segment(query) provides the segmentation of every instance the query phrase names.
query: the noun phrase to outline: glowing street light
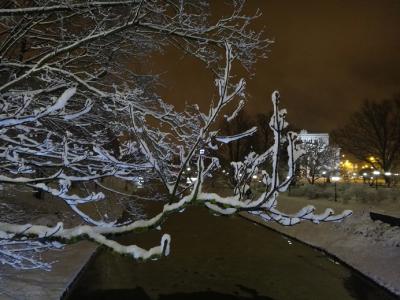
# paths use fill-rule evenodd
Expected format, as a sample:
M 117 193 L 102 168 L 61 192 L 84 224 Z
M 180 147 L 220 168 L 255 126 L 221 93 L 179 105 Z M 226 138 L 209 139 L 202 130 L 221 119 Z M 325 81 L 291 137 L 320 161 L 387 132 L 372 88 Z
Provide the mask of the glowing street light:
M 375 187 L 377 191 L 378 188 L 378 177 L 380 174 L 380 172 L 376 170 L 372 172 L 374 173 L 373 174 L 375 178 Z
M 340 177 L 338 176 L 332 176 L 331 179 L 334 183 L 334 200 L 336 203 L 337 199 L 337 183 L 340 179 Z
M 332 176 L 331 179 L 333 182 L 336 182 L 340 180 L 341 178 L 338 176 Z

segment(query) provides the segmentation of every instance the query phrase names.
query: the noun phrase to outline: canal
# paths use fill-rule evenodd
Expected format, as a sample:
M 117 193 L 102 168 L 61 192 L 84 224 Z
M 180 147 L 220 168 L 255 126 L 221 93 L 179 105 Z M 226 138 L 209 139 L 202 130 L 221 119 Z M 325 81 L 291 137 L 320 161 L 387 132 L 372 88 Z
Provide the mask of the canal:
M 333 299 L 337 300 L 356 299 L 369 300 L 376 299 L 382 300 L 398 298 L 352 270 L 334 261 L 319 251 L 287 238 L 275 232 L 237 216 L 229 217 L 216 217 L 201 207 L 190 207 L 184 212 L 170 217 L 160 231 L 154 231 L 138 234 L 131 234 L 118 237 L 118 241 L 125 244 L 136 243 L 141 246 L 150 247 L 158 244 L 162 233 L 166 232 L 172 235 L 171 255 L 157 261 L 137 262 L 129 257 L 116 254 L 104 248 L 100 249 L 75 284 L 67 297 L 68 300 L 87 299 L 133 300 L 144 299 L 252 299 Z

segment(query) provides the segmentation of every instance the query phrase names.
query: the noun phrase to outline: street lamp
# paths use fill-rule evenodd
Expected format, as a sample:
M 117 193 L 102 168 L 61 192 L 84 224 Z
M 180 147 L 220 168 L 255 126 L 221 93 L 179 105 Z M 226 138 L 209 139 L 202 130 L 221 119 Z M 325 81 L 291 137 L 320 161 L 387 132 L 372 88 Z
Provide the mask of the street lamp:
M 380 172 L 376 170 L 372 172 L 374 173 L 373 174 L 375 178 L 375 187 L 377 191 L 378 185 L 378 177 L 380 174 Z
M 331 179 L 334 183 L 334 200 L 336 203 L 337 199 L 337 183 L 340 179 L 340 177 L 338 176 L 332 176 Z

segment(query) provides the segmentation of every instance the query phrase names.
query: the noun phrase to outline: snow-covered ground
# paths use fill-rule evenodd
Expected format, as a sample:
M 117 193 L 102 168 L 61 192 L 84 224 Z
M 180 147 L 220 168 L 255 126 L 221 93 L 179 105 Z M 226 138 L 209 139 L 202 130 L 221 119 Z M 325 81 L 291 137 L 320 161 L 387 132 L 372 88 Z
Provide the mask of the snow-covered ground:
M 289 197 L 282 195 L 279 200 L 279 209 L 289 212 L 293 212 L 307 204 L 312 204 L 319 210 L 329 207 L 333 208 L 337 213 L 345 209 L 353 210 L 352 216 L 339 223 L 325 223 L 317 225 L 307 222 L 291 227 L 284 227 L 275 223 L 264 223 L 269 227 L 323 250 L 335 256 L 344 262 L 400 296 L 400 227 L 391 226 L 380 221 L 372 221 L 369 216 L 370 210 L 399 216 L 400 209 L 390 203 L 364 204 L 350 201 L 346 203 L 335 202 L 324 199 L 317 199 L 313 200 L 296 197 Z M 245 215 L 255 220 L 253 216 Z
M 289 197 L 282 195 L 279 201 L 279 207 L 286 211 L 293 211 L 308 204 L 314 205 L 319 211 L 323 211 L 325 208 L 329 207 L 334 209 L 337 214 L 341 211 L 349 209 L 353 211 L 353 215 L 342 222 L 330 224 L 337 230 L 342 231 L 355 236 L 361 236 L 374 244 L 376 243 L 386 247 L 400 247 L 400 227 L 396 226 L 391 226 L 378 220 L 376 221 L 371 220 L 369 213 L 372 211 L 399 217 L 400 219 L 400 204 L 392 201 L 385 201 L 378 203 L 362 203 L 354 201 L 350 201 L 342 202 L 339 198 L 339 202 L 335 202 L 331 200 L 323 199 L 316 199 L 312 200 L 298 197 Z
M 355 211 L 354 215 L 350 218 L 341 224 L 334 224 L 338 231 L 339 230 L 343 231 L 351 235 L 358 235 L 366 239 L 373 244 L 378 244 L 384 247 L 400 247 L 400 227 L 396 226 L 391 226 L 388 224 L 378 220 L 372 221 L 367 211 L 361 212 Z
M 285 212 L 295 212 L 300 208 L 310 204 L 315 206 L 318 212 L 330 207 L 334 209 L 336 213 L 349 209 L 353 210 L 353 215 L 340 223 L 325 223 L 318 225 L 307 222 L 291 227 L 286 227 L 273 223 L 267 223 L 267 226 L 305 242 L 310 245 L 323 249 L 392 291 L 400 295 L 400 228 L 390 226 L 379 221 L 372 221 L 369 216 L 370 211 L 389 213 L 396 216 L 400 216 L 400 205 L 396 202 L 362 203 L 354 201 L 339 202 L 323 199 L 316 199 L 312 200 L 298 197 L 289 197 L 283 194 L 279 198 L 278 209 Z M 51 199 L 36 199 L 31 196 L 31 190 L 19 192 L 31 197 L 19 197 L 14 194 L 10 203 L 4 202 L 0 203 L 0 210 L 13 210 L 14 222 L 25 222 L 22 208 L 32 213 L 30 217 L 34 219 L 35 223 L 52 224 L 59 218 L 68 223 L 73 221 L 68 211 L 57 205 L 61 201 L 51 201 Z M 67 287 L 69 281 L 88 259 L 97 246 L 87 242 L 88 246 L 86 258 L 76 264 L 76 269 L 69 271 L 66 277 L 64 270 L 58 280 L 58 288 L 62 291 L 62 281 Z M 10 282 L 20 282 L 22 278 L 13 278 L 15 271 L 9 269 L 2 277 L 9 278 Z M 50 261 L 61 260 L 57 255 L 62 253 L 55 251 L 49 251 Z M 62 268 L 65 262 L 63 254 L 62 263 L 54 265 L 56 273 L 58 267 Z M 231 193 L 224 189 L 219 189 L 220 194 Z M 67 249 L 79 249 L 79 246 L 66 246 Z M 71 255 L 71 259 L 67 259 L 69 264 L 73 261 L 75 255 Z M 3 194 L 3 201 L 9 198 L 6 194 Z M 36 271 L 30 271 L 26 274 L 36 274 Z M 51 273 L 43 272 L 52 277 Z M 2 214 L 6 216 L 12 214 Z

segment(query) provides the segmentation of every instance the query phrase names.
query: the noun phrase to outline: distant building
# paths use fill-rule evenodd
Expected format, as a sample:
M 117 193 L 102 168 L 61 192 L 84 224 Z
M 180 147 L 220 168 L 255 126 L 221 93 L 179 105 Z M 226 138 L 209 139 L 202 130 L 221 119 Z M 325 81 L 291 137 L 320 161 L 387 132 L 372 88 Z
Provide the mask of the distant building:
M 299 134 L 298 136 L 301 141 L 304 142 L 317 142 L 321 144 L 329 145 L 329 134 L 327 133 L 309 133 L 305 130 L 302 130 Z

